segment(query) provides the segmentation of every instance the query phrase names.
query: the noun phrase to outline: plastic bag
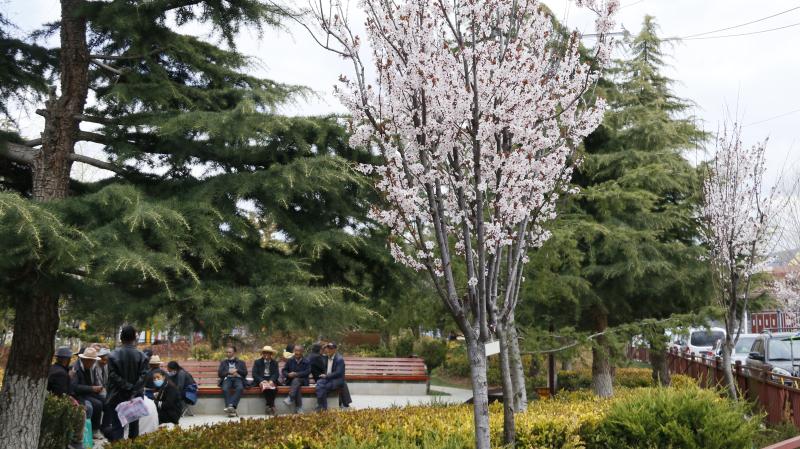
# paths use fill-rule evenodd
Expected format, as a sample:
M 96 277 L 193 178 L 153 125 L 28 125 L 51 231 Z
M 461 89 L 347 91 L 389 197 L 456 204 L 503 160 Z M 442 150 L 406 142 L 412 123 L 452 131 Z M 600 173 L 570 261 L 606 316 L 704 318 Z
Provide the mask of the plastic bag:
M 85 421 L 83 435 L 83 448 L 93 448 L 93 434 L 91 420 L 87 418 Z
M 185 402 L 191 405 L 196 405 L 198 397 L 197 393 L 198 389 L 196 382 L 195 384 L 189 384 L 184 387 L 184 398 Z
M 115 409 L 117 412 L 121 425 L 124 426 L 131 422 L 136 421 L 140 418 L 149 414 L 142 398 L 141 397 L 137 397 L 131 400 L 123 402 L 117 405 Z

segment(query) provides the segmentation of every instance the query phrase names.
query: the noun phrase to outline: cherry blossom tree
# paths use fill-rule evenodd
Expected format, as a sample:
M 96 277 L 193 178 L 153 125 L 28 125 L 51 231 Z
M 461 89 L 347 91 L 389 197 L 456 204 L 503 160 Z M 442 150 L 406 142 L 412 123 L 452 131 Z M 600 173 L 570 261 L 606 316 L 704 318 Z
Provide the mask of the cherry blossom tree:
M 730 129 L 726 126 L 717 136 L 715 157 L 709 164 L 703 188 L 704 198 L 702 214 L 704 236 L 709 249 L 709 260 L 714 278 L 717 304 L 724 310 L 724 320 L 726 335 L 722 350 L 726 385 L 732 398 L 737 398 L 737 393 L 731 366 L 731 353 L 738 340 L 744 325 L 744 314 L 748 306 L 754 274 L 764 271 L 775 227 L 774 218 L 780 206 L 775 187 L 765 191 L 764 182 L 766 140 L 748 147 L 742 144 L 740 125 L 733 124 Z
M 560 42 L 547 11 L 538 1 L 497 0 L 362 0 L 358 3 L 366 15 L 367 51 L 377 74 L 375 83 L 369 81 L 360 38 L 348 23 L 346 7 L 336 0 L 324 3 L 313 0 L 308 12 L 315 25 L 317 42 L 353 62 L 353 74 L 341 77 L 336 93 L 351 113 L 351 145 L 371 147 L 383 156 L 383 165 L 360 167 L 363 172 L 373 175 L 385 201 L 372 210 L 372 218 L 391 229 L 390 252 L 398 262 L 429 274 L 438 293 L 464 335 L 471 367 L 476 447 L 489 448 L 488 408 L 485 342 L 500 339 L 505 394 L 511 394 L 508 354 L 507 332 L 511 329 L 528 249 L 538 247 L 550 237 L 545 225 L 556 216 L 556 200 L 565 193 L 575 160 L 574 152 L 585 137 L 600 124 L 606 103 L 586 93 L 594 86 L 611 50 L 608 35 L 617 1 L 582 0 L 575 2 L 596 12 L 596 41 L 590 64 L 579 54 L 580 37 L 577 32 Z M 505 442 L 514 441 L 513 400 L 506 395 Z

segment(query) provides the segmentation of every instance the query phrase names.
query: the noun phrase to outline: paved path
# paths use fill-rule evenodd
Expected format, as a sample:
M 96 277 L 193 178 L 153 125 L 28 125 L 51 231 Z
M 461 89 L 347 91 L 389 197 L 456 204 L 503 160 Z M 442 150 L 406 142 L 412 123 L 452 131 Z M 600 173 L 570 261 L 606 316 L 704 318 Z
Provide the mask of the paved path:
M 384 408 L 413 405 L 422 405 L 434 403 L 461 404 L 473 396 L 471 390 L 438 386 L 432 386 L 430 389 L 447 394 L 445 395 L 409 396 L 371 395 L 353 395 L 351 409 Z M 222 414 L 218 415 L 203 415 L 189 416 L 181 418 L 180 427 L 187 428 L 246 419 L 265 419 L 266 415 L 245 415 L 238 418 L 229 418 Z M 104 445 L 105 441 L 96 440 L 94 448 L 101 449 Z

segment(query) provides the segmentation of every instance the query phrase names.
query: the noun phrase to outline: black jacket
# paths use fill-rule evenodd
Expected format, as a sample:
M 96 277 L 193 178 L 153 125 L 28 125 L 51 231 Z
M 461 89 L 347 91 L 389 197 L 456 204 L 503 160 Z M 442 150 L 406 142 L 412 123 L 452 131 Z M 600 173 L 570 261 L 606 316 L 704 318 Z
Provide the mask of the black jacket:
M 308 359 L 310 367 L 310 374 L 315 381 L 317 381 L 320 375 L 325 373 L 326 369 L 325 361 L 325 357 L 318 353 L 313 352 L 309 354 Z
M 298 373 L 297 378 L 303 379 L 303 384 L 308 385 L 308 377 L 310 373 L 310 365 L 308 361 L 305 357 L 298 361 L 293 357 L 291 357 L 286 362 L 282 371 L 282 376 L 288 384 L 291 380 L 288 376 L 289 373 L 294 372 Z
M 174 376 L 169 377 L 174 384 L 182 398 L 186 386 L 191 385 L 196 383 L 191 374 L 183 369 L 179 369 Z
M 279 369 L 277 361 L 273 360 L 270 360 L 268 366 L 265 363 L 265 359 L 259 357 L 253 364 L 252 372 L 253 382 L 256 385 L 263 381 L 270 381 L 277 383 L 279 375 Z M 268 375 L 266 372 L 268 367 Z
M 142 395 L 149 368 L 147 356 L 132 345 L 124 345 L 112 352 L 109 356 L 108 393 L 107 398 L 110 403 L 117 404 L 129 400 L 134 397 Z
M 97 386 L 101 386 L 100 380 L 96 376 L 97 372 L 93 368 L 87 371 L 83 367 L 80 363 L 74 366 L 71 380 L 71 384 L 73 395 L 77 398 L 84 398 L 88 396 L 92 396 L 99 397 L 99 395 L 93 391 L 92 387 Z
M 330 374 L 326 375 L 327 380 L 343 379 L 345 375 L 345 363 L 343 358 L 340 354 L 336 353 L 334 356 Z M 327 372 L 327 364 L 330 357 L 326 356 L 323 359 L 324 366 L 323 373 Z
M 219 385 L 221 385 L 223 380 L 228 377 L 229 369 L 228 364 L 230 360 L 226 359 L 221 361 L 218 368 Z M 236 358 L 233 361 L 235 364 L 236 371 L 242 379 L 243 382 L 246 383 L 247 368 L 245 362 Z
M 179 393 L 175 385 L 168 381 L 166 381 L 161 388 L 154 390 L 154 400 L 158 413 L 159 424 L 170 423 L 178 424 L 180 418 L 182 413 L 182 394 Z
M 56 395 L 71 395 L 71 386 L 69 372 L 68 368 L 56 363 L 51 366 L 48 373 L 47 384 L 47 391 Z

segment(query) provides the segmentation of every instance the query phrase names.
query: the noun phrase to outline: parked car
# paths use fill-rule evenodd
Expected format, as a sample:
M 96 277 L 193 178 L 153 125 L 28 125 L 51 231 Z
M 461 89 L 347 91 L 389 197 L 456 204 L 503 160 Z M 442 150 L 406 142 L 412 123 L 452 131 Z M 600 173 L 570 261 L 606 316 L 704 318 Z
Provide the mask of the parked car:
M 731 357 L 731 363 L 739 361 L 743 364 L 745 364 L 753 344 L 759 334 L 740 334 L 739 339 L 732 352 Z M 716 344 L 713 351 L 716 356 L 722 357 L 722 345 L 725 341 L 721 339 Z
M 753 343 L 745 363 L 747 367 L 770 372 L 780 375 L 787 376 L 798 374 L 798 364 L 800 364 L 800 343 L 785 340 L 797 334 L 789 332 L 772 333 L 766 332 L 758 335 Z M 758 375 L 759 371 L 754 370 L 750 373 Z
M 681 349 L 682 352 L 691 354 L 692 353 L 702 357 L 712 358 L 715 356 L 714 347 L 719 340 L 724 340 L 725 336 L 725 330 L 718 327 L 713 327 L 709 328 L 692 328 L 688 330 L 688 334 L 683 342 Z

